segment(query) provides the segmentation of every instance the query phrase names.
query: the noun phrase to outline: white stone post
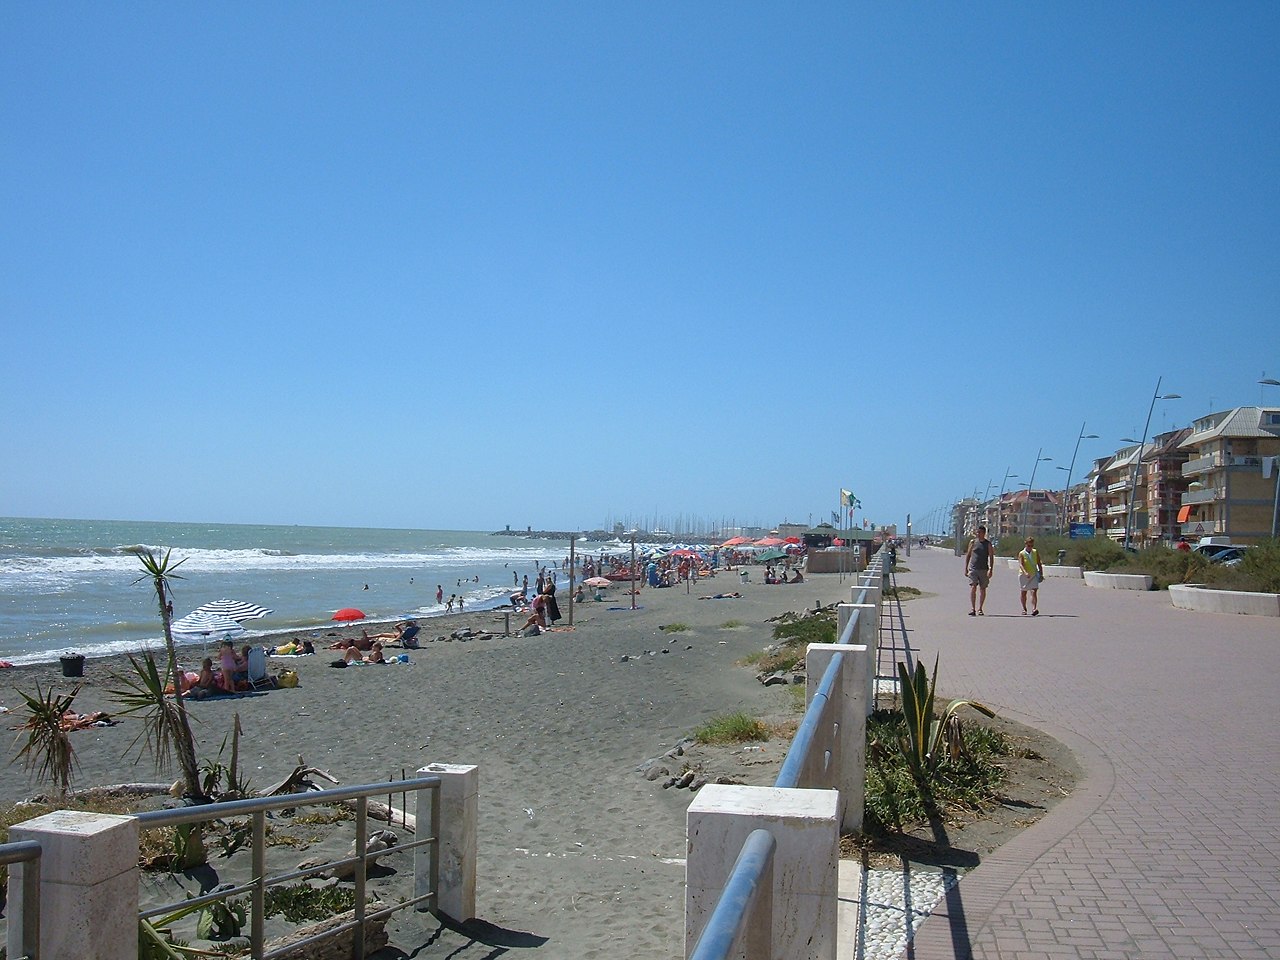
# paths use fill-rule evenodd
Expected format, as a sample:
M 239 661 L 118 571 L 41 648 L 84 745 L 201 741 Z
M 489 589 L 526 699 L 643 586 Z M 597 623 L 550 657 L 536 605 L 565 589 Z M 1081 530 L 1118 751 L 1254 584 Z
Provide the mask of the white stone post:
M 772 960 L 832 960 L 836 957 L 839 835 L 838 797 L 836 791 L 708 784 L 697 795 L 687 811 L 687 845 L 685 923 L 685 957 L 691 952 L 716 905 L 743 844 L 753 830 L 767 828 L 777 842 L 774 863 Z
M 41 844 L 40 875 L 40 955 L 43 960 L 137 960 L 138 943 L 139 875 L 138 865 L 138 824 L 132 817 L 73 811 L 57 811 L 10 827 L 10 841 L 33 840 Z M 9 872 L 10 914 L 17 915 L 15 895 L 20 891 L 25 864 L 13 864 Z M 8 956 L 21 956 L 21 924 L 10 921 L 8 933 Z
M 839 700 L 833 713 L 838 724 L 839 745 L 832 752 L 840 760 L 829 784 L 840 792 L 840 824 L 844 832 L 861 831 L 865 796 L 865 748 L 867 711 L 864 704 L 867 689 L 866 678 L 870 664 L 867 648 L 858 644 L 849 645 L 814 643 L 808 645 L 806 653 L 806 703 L 811 702 L 833 656 L 845 653 L 840 686 L 832 695 Z
M 479 776 L 477 765 L 434 763 L 417 771 L 417 777 L 439 776 L 442 782 L 436 795 L 440 804 L 440 831 L 438 839 L 439 885 L 435 911 L 460 923 L 475 917 L 476 905 Z M 415 852 L 415 892 L 426 892 L 428 881 L 429 852 L 420 847 Z M 419 791 L 417 811 L 418 832 L 425 833 L 430 823 L 427 791 Z

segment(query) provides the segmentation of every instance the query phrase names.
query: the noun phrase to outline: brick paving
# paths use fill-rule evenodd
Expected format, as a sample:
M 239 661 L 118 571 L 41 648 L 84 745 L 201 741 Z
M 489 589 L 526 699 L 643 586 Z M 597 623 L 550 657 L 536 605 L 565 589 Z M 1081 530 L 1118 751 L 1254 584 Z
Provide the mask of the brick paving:
M 939 690 L 946 697 L 976 697 L 1010 717 L 1050 733 L 1073 750 L 1085 773 L 1074 794 L 968 874 L 920 929 L 906 955 L 920 960 L 940 958 L 1086 958 L 1090 960 L 1143 957 L 1280 958 L 1280 620 L 1175 610 L 1164 592 L 1101 591 L 1074 580 L 1050 579 L 1041 593 L 1041 617 L 1021 617 L 1015 573 L 1001 566 L 993 579 L 984 617 L 970 619 L 962 561 L 949 551 L 930 548 L 901 559 L 911 570 L 898 578 L 931 594 L 902 605 L 907 643 L 929 664 L 940 653 Z

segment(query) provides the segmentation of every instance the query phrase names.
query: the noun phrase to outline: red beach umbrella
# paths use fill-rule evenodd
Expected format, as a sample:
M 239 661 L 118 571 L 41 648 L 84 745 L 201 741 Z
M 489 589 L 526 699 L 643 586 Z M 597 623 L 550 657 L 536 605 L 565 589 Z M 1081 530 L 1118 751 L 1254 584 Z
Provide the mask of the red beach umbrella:
M 334 621 L 353 621 L 365 619 L 366 616 L 364 612 L 356 608 L 344 608 L 337 611 L 331 619 Z

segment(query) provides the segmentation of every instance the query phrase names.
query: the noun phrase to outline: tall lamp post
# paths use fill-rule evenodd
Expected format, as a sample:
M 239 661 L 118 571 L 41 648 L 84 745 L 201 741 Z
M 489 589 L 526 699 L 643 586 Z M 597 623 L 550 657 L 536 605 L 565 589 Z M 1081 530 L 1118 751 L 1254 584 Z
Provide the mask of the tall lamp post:
M 1159 391 L 1163 379 L 1159 376 L 1149 409 L 1142 437 L 1140 441 L 1131 478 L 1128 506 L 1126 512 L 1125 530 L 1123 545 L 1127 551 L 1130 545 L 1132 521 L 1137 490 L 1137 481 L 1142 462 L 1143 452 L 1155 403 L 1158 400 L 1180 399 L 1181 395 L 1174 393 L 1161 395 Z M 1130 442 L 1132 438 L 1122 438 Z
M 1010 473 L 1011 466 L 1006 468 L 1006 473 L 1002 481 L 997 502 L 997 526 L 998 526 L 996 539 L 999 539 L 1003 534 L 1003 497 L 1008 479 L 1017 479 L 1019 475 Z
M 1030 499 L 1030 494 L 1033 487 L 1036 472 L 1039 462 L 1044 462 L 1051 461 L 1053 457 L 1041 457 L 1042 447 L 1037 451 L 1037 457 L 1033 467 L 1031 478 L 1027 485 L 1027 497 L 1024 503 L 1021 522 L 1021 535 L 1025 538 L 1027 535 L 1027 521 Z
M 1061 529 L 1064 534 L 1068 531 L 1069 518 L 1068 516 L 1067 499 L 1069 495 L 1072 473 L 1080 444 L 1083 439 L 1099 439 L 1098 435 L 1084 433 L 1086 424 L 1082 422 L 1082 427 L 1077 439 L 1069 466 L 1066 470 L 1067 474 L 1063 508 L 1063 521 Z M 1060 467 L 1056 469 L 1064 469 Z

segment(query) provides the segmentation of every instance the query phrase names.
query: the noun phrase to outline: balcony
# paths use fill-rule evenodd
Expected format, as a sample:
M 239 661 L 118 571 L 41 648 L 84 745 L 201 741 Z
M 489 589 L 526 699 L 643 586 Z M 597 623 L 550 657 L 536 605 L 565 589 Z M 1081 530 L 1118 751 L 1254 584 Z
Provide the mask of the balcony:
M 1107 507 L 1105 512 L 1106 516 L 1111 517 L 1122 516 L 1126 514 L 1128 509 L 1127 505 L 1123 504 L 1115 504 Z
M 1207 503 L 1225 499 L 1226 493 L 1225 488 L 1214 488 L 1184 492 L 1180 501 L 1183 506 Z
M 1130 485 L 1129 478 L 1125 478 L 1108 485 L 1105 489 L 1107 493 L 1113 493 L 1127 489 Z
M 1198 475 L 1215 469 L 1230 468 L 1261 469 L 1263 458 L 1259 456 L 1231 455 L 1213 454 L 1188 461 L 1182 468 L 1183 477 Z
M 1216 466 L 1214 455 L 1208 455 L 1192 459 L 1182 465 L 1181 470 L 1183 477 L 1195 476 L 1212 469 Z

